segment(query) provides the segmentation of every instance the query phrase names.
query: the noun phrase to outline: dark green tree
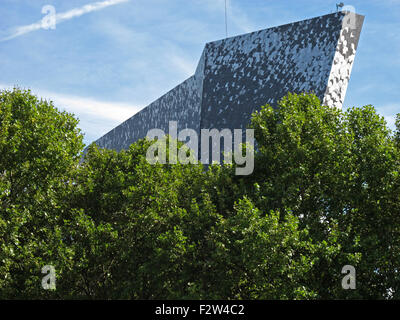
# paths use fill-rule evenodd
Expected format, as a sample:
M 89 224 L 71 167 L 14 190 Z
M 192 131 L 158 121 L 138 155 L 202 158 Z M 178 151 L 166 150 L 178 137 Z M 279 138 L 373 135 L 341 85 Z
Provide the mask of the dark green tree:
M 351 108 L 345 111 L 322 106 L 316 96 L 304 94 L 300 95 L 290 94 L 280 101 L 276 109 L 267 105 L 254 115 L 252 122 L 259 149 L 255 166 L 256 172 L 249 180 L 258 185 L 258 189 L 252 192 L 256 207 L 272 209 L 290 208 L 292 214 L 299 218 L 300 228 L 308 230 L 311 238 L 317 242 L 324 241 L 335 230 L 340 251 L 328 257 L 322 257 L 310 273 L 308 287 L 318 293 L 318 298 L 371 298 L 376 299 L 398 297 L 400 293 L 400 280 L 398 270 L 400 260 L 399 251 L 400 232 L 399 189 L 399 150 L 396 138 L 398 132 L 393 136 L 387 126 L 384 118 L 378 115 L 373 107 Z M 347 264 L 353 265 L 357 271 L 357 290 L 343 291 L 340 284 L 340 272 L 342 267 Z
M 98 149 L 95 145 L 90 147 L 69 194 L 70 198 L 66 209 L 81 215 L 71 214 L 65 230 L 70 233 L 71 243 L 75 248 L 74 268 L 70 270 L 66 287 L 75 288 L 73 296 L 84 296 L 92 298 L 159 299 L 206 298 L 211 299 L 304 298 L 316 296 L 300 281 L 313 263 L 313 252 L 318 249 L 310 240 L 306 231 L 298 231 L 298 220 L 291 214 L 280 220 L 279 213 L 272 212 L 262 213 L 247 198 L 235 200 L 231 210 L 218 212 L 217 207 L 212 201 L 208 189 L 218 189 L 220 179 L 226 180 L 228 174 L 232 174 L 232 168 L 213 167 L 210 171 L 205 171 L 202 165 L 150 165 L 146 159 L 146 151 L 152 142 L 141 140 L 131 146 L 129 150 L 118 152 Z
M 83 146 L 81 133 L 77 127 L 78 121 L 70 114 L 58 111 L 51 101 L 40 100 L 29 91 L 16 88 L 12 90 L 1 90 L 0 95 L 0 275 L 0 298 L 32 298 L 44 293 L 41 284 L 41 268 L 45 265 L 58 266 L 64 262 L 65 249 L 61 241 L 60 224 L 57 198 L 62 195 L 66 184 L 72 177 L 72 172 L 77 168 Z
M 140 140 L 121 152 L 101 149 L 91 144 L 82 159 L 82 136 L 77 128 L 78 121 L 71 115 L 57 110 L 51 102 L 37 99 L 29 90 L 0 91 L 0 298 L 117 299 L 335 299 L 352 298 L 377 299 L 400 298 L 399 264 L 400 260 L 399 172 L 400 120 L 393 135 L 382 118 L 369 106 L 343 111 L 326 107 L 312 94 L 290 94 L 282 99 L 276 109 L 266 105 L 253 115 L 252 125 L 256 138 L 255 171 L 250 176 L 235 176 L 235 165 L 212 165 L 206 168 L 199 164 L 149 164 L 145 153 L 154 141 Z M 41 267 L 52 264 L 56 270 L 56 290 L 43 290 L 41 286 Z M 356 290 L 342 290 L 343 265 L 353 265 L 356 269 Z

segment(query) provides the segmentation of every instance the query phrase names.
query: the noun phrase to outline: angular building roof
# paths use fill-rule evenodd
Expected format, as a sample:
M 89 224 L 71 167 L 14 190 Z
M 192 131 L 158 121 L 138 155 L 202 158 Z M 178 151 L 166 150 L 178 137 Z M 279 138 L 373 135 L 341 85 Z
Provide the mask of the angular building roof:
M 178 121 L 178 130 L 190 128 L 198 132 L 202 129 L 244 129 L 249 123 L 252 113 L 267 103 L 273 106 L 288 93 L 314 92 L 325 105 L 341 108 L 343 103 L 356 51 L 364 17 L 354 13 L 343 11 L 212 42 L 206 44 L 194 75 L 94 142 L 100 147 L 118 150 L 126 149 L 136 140 L 146 137 L 148 131 L 155 128 L 168 132 L 169 121 Z

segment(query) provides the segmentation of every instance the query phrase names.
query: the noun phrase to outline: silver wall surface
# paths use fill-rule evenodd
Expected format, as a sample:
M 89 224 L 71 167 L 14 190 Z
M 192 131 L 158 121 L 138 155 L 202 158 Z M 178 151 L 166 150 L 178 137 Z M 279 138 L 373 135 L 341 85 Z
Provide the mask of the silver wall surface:
M 288 93 L 314 92 L 324 104 L 333 107 L 341 108 L 347 88 L 363 22 L 364 16 L 348 12 L 340 12 L 212 42 L 206 44 L 197 68 L 194 75 L 94 142 L 100 147 L 118 150 L 126 149 L 136 140 L 146 137 L 148 130 L 156 128 L 168 133 L 169 121 L 178 121 L 178 131 L 184 128 L 191 128 L 198 132 L 202 129 L 244 129 L 249 123 L 252 113 L 267 103 L 273 106 Z

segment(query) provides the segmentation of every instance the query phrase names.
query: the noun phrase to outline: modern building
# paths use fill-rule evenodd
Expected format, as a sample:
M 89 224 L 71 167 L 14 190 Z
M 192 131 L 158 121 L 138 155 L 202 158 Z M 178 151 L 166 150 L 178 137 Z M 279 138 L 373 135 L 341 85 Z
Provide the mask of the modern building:
M 170 121 L 178 121 L 178 131 L 189 127 L 199 133 L 201 129 L 245 129 L 249 122 L 253 112 L 267 103 L 273 106 L 287 93 L 314 92 L 325 105 L 341 108 L 346 92 L 355 56 L 364 17 L 348 11 L 339 12 L 212 42 L 206 44 L 194 75 L 189 78 L 164 95 L 94 142 L 101 147 L 118 150 L 125 149 L 136 140 L 146 137 L 148 131 L 157 128 L 167 132 Z

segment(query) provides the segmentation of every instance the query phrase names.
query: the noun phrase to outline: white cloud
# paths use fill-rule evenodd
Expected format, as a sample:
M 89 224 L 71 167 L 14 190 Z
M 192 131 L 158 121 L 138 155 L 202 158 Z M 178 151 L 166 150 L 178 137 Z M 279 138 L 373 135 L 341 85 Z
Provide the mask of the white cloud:
M 254 25 L 248 17 L 244 12 L 242 8 L 232 2 L 234 1 L 227 0 L 227 16 L 228 36 L 232 36 L 232 25 L 242 32 L 246 33 L 254 31 Z M 218 12 L 221 14 L 221 18 L 224 19 L 225 24 L 225 16 L 224 18 L 225 7 L 224 0 L 202 0 L 202 4 L 210 11 Z
M 384 116 L 385 119 L 389 128 L 392 130 L 395 130 L 395 126 L 396 116 L 394 115 L 390 116 Z
M 196 66 L 197 66 L 193 61 L 193 60 L 186 59 L 179 55 L 169 55 L 167 58 L 170 63 L 177 68 L 183 74 L 187 77 L 188 77 L 192 76 L 195 72 Z
M 88 143 L 99 138 L 110 130 L 129 118 L 142 109 L 142 106 L 134 106 L 125 104 L 99 101 L 91 98 L 63 95 L 49 92 L 47 93 L 43 93 L 39 96 L 53 101 L 55 106 L 60 109 L 74 114 L 80 121 L 80 127 L 84 133 Z
M 43 90 L 31 89 L 33 94 L 37 95 L 40 98 L 53 101 L 54 105 L 60 110 L 64 110 L 73 114 L 80 119 L 80 127 L 85 134 L 87 139 L 93 140 L 98 138 L 113 128 L 129 118 L 142 109 L 144 106 L 137 105 L 135 106 L 122 103 L 105 102 L 96 100 L 91 98 L 60 94 Z M 13 87 L 11 86 L 0 84 L 0 89 L 10 89 Z
M 122 3 L 130 1 L 128 0 L 105 0 L 107 1 L 102 1 L 90 3 L 79 8 L 75 8 L 65 12 L 61 13 L 55 15 L 55 20 L 56 24 L 69 20 L 73 18 L 78 17 L 91 12 L 100 10 L 110 6 L 116 5 Z M 12 39 L 25 34 L 42 29 L 43 27 L 43 20 L 39 21 L 29 25 L 15 27 L 10 35 L 0 40 L 1 41 L 11 40 Z
M 396 115 L 398 113 L 400 113 L 400 104 L 392 103 L 380 106 L 375 106 L 377 113 L 383 116 L 384 116 L 389 128 L 393 130 L 395 129 L 395 125 Z
M 86 98 L 66 95 L 62 95 L 53 93 L 49 93 L 45 95 L 45 96 L 52 100 L 58 108 L 62 108 L 77 115 L 86 115 L 94 117 L 118 121 L 122 122 L 130 117 L 135 113 L 141 109 L 141 107 L 134 107 L 130 105 L 118 103 L 113 103 L 98 101 L 90 98 Z
M 80 121 L 79 127 L 80 127 L 85 135 L 85 143 L 89 143 L 99 138 L 123 122 L 131 117 L 143 108 L 143 106 L 135 106 L 121 103 L 105 102 L 85 97 L 80 97 L 68 95 L 63 95 L 49 92 L 41 94 L 41 97 L 52 100 L 57 108 L 74 114 Z

